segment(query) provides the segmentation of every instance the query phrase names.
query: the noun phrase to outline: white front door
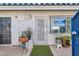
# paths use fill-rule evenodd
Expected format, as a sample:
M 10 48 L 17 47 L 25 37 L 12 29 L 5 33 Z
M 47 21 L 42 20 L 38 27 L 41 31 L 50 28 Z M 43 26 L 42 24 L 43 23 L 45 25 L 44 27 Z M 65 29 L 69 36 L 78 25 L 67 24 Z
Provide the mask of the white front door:
M 35 38 L 37 39 L 34 40 L 34 44 L 37 45 L 46 45 L 47 43 L 47 29 L 46 25 L 47 17 L 43 16 L 36 16 L 35 19 L 35 35 L 36 33 Z

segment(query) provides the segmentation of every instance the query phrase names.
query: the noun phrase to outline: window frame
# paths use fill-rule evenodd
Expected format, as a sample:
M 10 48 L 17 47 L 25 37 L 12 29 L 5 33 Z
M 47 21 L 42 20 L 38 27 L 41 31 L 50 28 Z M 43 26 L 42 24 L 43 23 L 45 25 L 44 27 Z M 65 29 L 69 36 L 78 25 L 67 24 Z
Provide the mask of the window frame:
M 71 17 L 70 16 L 49 16 L 49 19 L 50 19 L 50 25 L 49 26 L 50 26 L 50 34 L 52 34 L 53 33 L 53 34 L 57 34 L 60 33 L 61 34 L 60 29 L 58 33 L 54 33 L 52 32 L 51 27 L 52 26 L 51 22 L 53 21 L 53 25 L 54 25 L 54 19 L 58 19 L 61 18 L 61 19 L 64 18 L 66 20 L 66 31 L 64 33 L 70 33 L 71 32 L 71 26 L 70 26 L 70 32 L 67 31 L 67 25 L 71 25 Z M 67 24 L 67 20 L 69 20 L 70 19 L 70 23 L 69 24 Z M 53 20 L 52 19 L 53 19 Z M 62 34 L 63 34 L 63 33 Z

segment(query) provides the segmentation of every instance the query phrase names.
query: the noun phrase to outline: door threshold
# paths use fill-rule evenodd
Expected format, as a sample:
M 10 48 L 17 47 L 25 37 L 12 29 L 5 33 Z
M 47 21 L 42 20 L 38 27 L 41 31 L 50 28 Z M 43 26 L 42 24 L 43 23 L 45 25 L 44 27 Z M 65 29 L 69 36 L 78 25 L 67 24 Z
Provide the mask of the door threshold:
M 12 46 L 12 44 L 0 44 L 0 46 Z

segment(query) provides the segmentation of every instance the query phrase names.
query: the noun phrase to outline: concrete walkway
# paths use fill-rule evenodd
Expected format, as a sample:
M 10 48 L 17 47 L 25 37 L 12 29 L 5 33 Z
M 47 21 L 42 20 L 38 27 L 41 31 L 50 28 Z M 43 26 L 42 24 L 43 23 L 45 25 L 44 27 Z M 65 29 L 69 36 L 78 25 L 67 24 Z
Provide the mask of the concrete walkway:
M 29 56 L 32 50 L 32 48 L 31 48 L 24 50 L 20 47 L 18 46 L 0 46 L 0 56 Z
M 17 46 L 0 46 L 0 56 L 29 56 L 31 53 L 33 47 L 32 47 L 27 50 L 26 48 L 25 52 L 21 47 Z M 55 57 L 56 56 L 71 56 L 72 54 L 71 46 L 70 48 L 64 48 L 66 47 L 62 48 L 57 48 L 54 46 L 49 46 L 51 50 Z
M 61 48 L 57 48 L 54 46 L 49 46 L 51 50 L 55 57 L 56 56 L 71 56 L 72 54 L 72 52 L 71 47 L 67 48 L 65 47 Z

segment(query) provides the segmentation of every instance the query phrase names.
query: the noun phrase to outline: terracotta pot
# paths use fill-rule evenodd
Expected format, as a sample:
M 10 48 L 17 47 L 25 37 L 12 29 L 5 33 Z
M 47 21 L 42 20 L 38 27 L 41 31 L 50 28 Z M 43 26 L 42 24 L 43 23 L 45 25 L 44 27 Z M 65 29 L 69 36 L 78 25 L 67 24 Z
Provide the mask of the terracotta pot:
M 22 37 L 18 39 L 20 40 L 19 41 L 23 43 L 26 42 L 28 42 L 28 37 Z

